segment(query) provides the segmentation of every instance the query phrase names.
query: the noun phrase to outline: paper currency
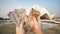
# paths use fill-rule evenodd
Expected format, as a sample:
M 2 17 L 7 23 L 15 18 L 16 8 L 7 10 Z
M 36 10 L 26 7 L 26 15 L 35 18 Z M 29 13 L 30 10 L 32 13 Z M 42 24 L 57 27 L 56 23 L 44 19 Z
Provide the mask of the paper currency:
M 29 17 L 31 16 L 35 16 L 36 18 L 41 14 L 33 9 L 31 11 L 29 16 L 27 16 L 26 14 L 26 10 L 22 8 L 20 9 L 15 9 L 15 10 L 10 12 L 9 15 L 9 16 L 12 22 L 13 21 L 17 26 L 20 25 L 22 19 L 23 20 L 24 20 L 25 23 L 24 28 L 29 30 L 33 30 L 32 29 L 34 25 L 34 22 L 32 18 L 33 17 Z

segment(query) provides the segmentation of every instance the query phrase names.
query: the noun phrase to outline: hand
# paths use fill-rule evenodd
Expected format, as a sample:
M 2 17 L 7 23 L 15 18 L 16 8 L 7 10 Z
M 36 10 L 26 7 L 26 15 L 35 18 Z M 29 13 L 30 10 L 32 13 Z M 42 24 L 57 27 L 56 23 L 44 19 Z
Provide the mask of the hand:
M 25 33 L 23 26 L 24 22 L 23 20 L 19 26 L 16 26 L 16 34 L 24 34 L 24 31 Z
M 40 17 L 36 18 L 35 17 L 34 15 L 33 18 L 34 23 L 33 32 L 35 32 L 37 34 L 42 34 L 42 23 L 40 19 Z

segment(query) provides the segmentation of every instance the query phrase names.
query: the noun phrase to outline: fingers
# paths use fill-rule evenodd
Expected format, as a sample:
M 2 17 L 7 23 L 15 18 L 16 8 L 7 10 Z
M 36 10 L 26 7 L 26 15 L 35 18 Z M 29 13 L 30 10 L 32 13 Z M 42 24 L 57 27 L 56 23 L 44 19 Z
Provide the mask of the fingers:
M 33 21 L 34 19 L 35 24 L 37 24 L 41 26 L 42 23 L 40 17 L 35 18 L 35 16 L 33 16 Z
M 23 28 L 24 24 L 24 21 L 20 21 L 22 22 L 17 26 L 15 27 L 18 28 Z
M 38 24 L 41 25 L 42 23 L 40 17 L 38 17 L 37 20 Z
M 33 20 L 35 24 L 37 24 L 37 20 L 36 20 L 35 16 L 33 16 Z

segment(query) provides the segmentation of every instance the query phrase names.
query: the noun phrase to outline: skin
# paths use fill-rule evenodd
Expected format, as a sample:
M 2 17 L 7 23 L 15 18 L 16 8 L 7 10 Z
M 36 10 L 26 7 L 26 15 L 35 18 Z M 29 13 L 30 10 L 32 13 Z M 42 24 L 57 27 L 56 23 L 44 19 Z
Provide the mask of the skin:
M 16 34 L 24 34 L 25 32 L 23 27 L 24 23 L 24 21 L 21 21 L 21 24 L 18 26 L 16 26 Z
M 36 34 L 43 34 L 41 24 L 42 26 L 42 23 L 39 17 L 37 18 L 36 19 L 34 15 L 32 18 L 34 22 L 35 23 L 32 31 Z M 23 20 L 19 27 L 17 25 L 16 28 L 16 34 L 24 34 L 25 32 L 23 26 L 24 21 Z
M 35 32 L 35 34 L 43 34 L 41 24 L 42 26 L 42 23 L 39 17 L 37 19 L 34 17 L 33 16 L 34 23 L 35 23 L 33 28 L 33 32 Z

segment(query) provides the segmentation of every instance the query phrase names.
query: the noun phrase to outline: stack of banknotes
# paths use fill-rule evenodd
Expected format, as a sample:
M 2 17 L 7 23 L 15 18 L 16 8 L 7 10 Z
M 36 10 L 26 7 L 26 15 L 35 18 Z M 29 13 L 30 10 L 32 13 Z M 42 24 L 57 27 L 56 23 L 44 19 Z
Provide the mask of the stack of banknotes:
M 38 11 L 36 11 L 32 8 L 29 15 L 26 15 L 26 10 L 23 8 L 19 9 L 14 9 L 14 11 L 10 11 L 8 15 L 13 23 L 17 25 L 15 26 L 19 26 L 22 20 L 26 23 L 24 23 L 24 28 L 28 30 L 29 31 L 31 31 L 34 25 L 34 22 L 31 16 L 35 16 L 36 18 L 40 16 L 40 12 Z

